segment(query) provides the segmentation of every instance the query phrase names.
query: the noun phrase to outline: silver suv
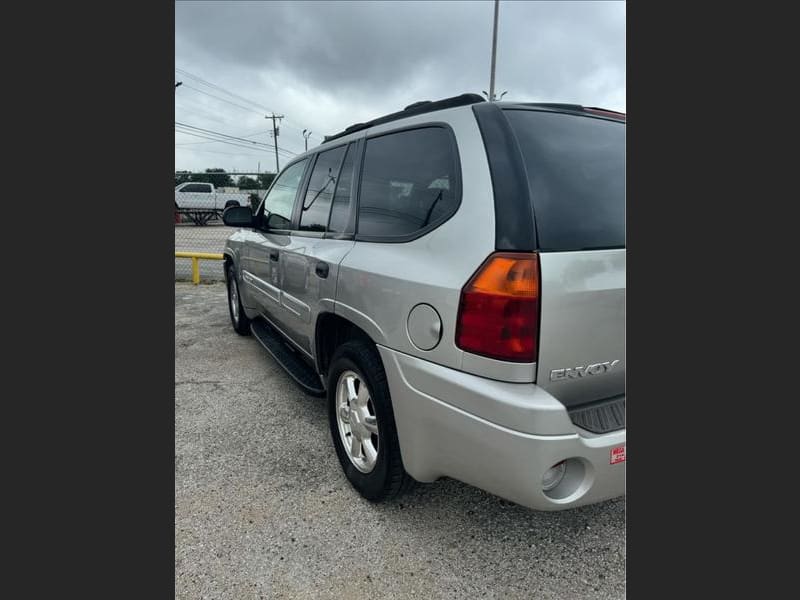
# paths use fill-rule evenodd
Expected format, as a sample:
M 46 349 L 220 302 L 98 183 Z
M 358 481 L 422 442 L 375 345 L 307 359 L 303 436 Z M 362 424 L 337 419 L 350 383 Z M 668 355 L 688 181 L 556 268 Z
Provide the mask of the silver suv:
M 418 102 L 397 113 L 352 126 L 294 160 L 283 169 L 255 214 L 243 206 L 226 209 L 224 223 L 241 228 L 227 240 L 224 252 L 231 321 L 237 334 L 253 334 L 306 392 L 326 397 L 334 447 L 347 479 L 366 499 L 377 501 L 396 496 L 415 480 L 426 482 L 449 476 L 533 509 L 558 510 L 603 500 L 624 494 L 625 458 L 625 114 L 575 105 L 485 102 L 477 95 L 467 94 L 435 102 Z

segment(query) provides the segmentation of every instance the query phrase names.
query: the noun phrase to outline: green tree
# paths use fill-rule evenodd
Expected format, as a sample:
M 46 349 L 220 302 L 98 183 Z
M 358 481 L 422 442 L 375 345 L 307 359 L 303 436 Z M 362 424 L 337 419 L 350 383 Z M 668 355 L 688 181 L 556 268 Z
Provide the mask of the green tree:
M 259 189 L 259 181 L 253 178 L 246 176 L 240 176 L 238 180 L 237 184 L 240 190 L 252 190 Z
M 175 185 L 176 187 L 181 184 L 190 181 L 189 171 L 175 171 Z
M 258 189 L 268 189 L 274 179 L 276 175 L 275 173 L 262 173 L 257 176 L 259 184 Z

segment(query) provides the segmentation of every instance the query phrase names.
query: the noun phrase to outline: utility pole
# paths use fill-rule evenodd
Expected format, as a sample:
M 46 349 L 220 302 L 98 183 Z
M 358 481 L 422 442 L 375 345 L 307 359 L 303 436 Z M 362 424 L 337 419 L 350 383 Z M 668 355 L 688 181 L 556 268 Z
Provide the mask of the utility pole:
M 276 115 L 273 113 L 272 115 L 268 115 L 264 118 L 272 119 L 273 125 L 273 134 L 275 154 L 276 164 L 276 177 L 280 170 L 279 165 L 278 149 L 277 142 L 277 138 L 279 134 L 279 129 L 276 124 L 276 119 L 279 120 L 285 117 L 282 115 Z
M 491 67 L 490 80 L 489 101 L 492 102 L 495 100 L 495 74 L 496 58 L 497 36 L 499 5 L 499 0 L 495 0 L 494 5 L 494 13 L 493 36 L 492 44 Z
M 303 136 L 305 141 L 305 150 L 307 153 L 308 147 L 308 139 L 310 136 L 312 132 L 309 130 L 304 129 L 302 133 Z

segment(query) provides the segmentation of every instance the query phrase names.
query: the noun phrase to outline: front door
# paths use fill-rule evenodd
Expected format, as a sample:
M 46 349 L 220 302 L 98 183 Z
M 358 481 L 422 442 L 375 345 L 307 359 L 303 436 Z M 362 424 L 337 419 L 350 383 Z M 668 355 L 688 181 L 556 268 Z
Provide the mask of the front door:
M 255 308 L 270 322 L 282 329 L 284 318 L 281 300 L 281 265 L 283 250 L 288 247 L 290 242 L 289 234 L 295 200 L 309 160 L 306 158 L 287 167 L 278 177 L 271 187 L 256 215 L 256 226 L 244 249 L 242 264 L 243 293 L 246 297 L 247 305 Z

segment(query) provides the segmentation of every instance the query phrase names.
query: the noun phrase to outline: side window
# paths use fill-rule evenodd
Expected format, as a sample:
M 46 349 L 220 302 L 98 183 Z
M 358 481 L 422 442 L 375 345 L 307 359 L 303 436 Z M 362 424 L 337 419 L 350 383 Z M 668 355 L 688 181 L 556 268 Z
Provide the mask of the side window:
M 300 185 L 308 159 L 304 159 L 285 169 L 278 177 L 271 188 L 264 202 L 263 226 L 274 229 L 290 229 L 292 212 L 297 191 Z
M 301 213 L 299 229 L 305 231 L 325 231 L 328 220 L 332 198 L 335 190 L 341 163 L 346 147 L 342 146 L 334 149 L 319 153 L 314 169 L 310 178 Z
M 408 236 L 444 220 L 453 214 L 458 204 L 456 193 L 456 159 L 448 131 L 440 127 L 428 127 L 384 135 L 367 140 L 362 178 L 358 219 L 358 235 L 393 237 Z
M 187 185 L 180 190 L 181 192 L 192 193 L 211 193 L 211 188 L 210 184 L 196 183 Z
M 335 192 L 331 209 L 330 219 L 328 227 L 328 232 L 340 233 L 344 231 L 347 224 L 353 178 L 356 150 L 355 152 L 356 144 L 351 143 L 348 148 L 340 173 L 339 180 Z

